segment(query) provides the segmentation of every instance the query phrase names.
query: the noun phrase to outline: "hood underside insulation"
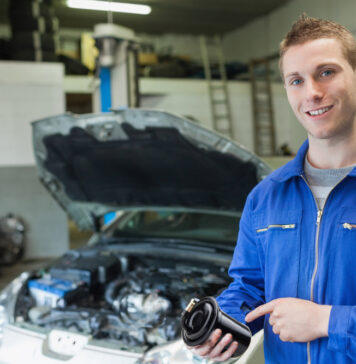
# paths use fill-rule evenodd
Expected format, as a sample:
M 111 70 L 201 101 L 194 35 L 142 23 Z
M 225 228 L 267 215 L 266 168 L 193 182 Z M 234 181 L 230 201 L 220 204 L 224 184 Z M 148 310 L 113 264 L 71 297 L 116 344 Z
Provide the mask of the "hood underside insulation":
M 95 202 L 117 207 L 143 206 L 188 207 L 236 211 L 241 209 L 249 192 L 258 182 L 256 168 L 252 162 L 243 162 L 234 156 L 229 154 L 198 147 L 185 138 L 175 128 L 157 127 L 147 127 L 143 130 L 134 129 L 129 123 L 123 123 L 122 128 L 128 136 L 128 140 L 119 140 L 99 141 L 84 129 L 73 126 L 69 134 L 65 135 L 59 133 L 45 137 L 44 142 L 47 152 L 47 157 L 44 163 L 45 167 L 62 183 L 69 198 L 78 202 Z

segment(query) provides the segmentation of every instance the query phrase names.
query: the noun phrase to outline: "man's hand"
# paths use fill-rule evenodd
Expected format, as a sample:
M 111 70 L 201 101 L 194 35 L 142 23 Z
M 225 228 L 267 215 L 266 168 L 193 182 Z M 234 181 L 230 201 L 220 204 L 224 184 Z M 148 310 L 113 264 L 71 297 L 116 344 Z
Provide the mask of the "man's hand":
M 221 338 L 222 333 L 220 329 L 215 329 L 211 334 L 208 340 L 204 344 L 197 346 L 191 347 L 185 346 L 190 350 L 196 355 L 206 358 L 208 358 L 218 362 L 228 360 L 236 350 L 239 344 L 235 341 L 231 343 L 232 339 L 232 334 L 226 334 L 219 342 L 220 336 Z M 230 344 L 227 350 L 222 353 L 223 349 Z
M 321 305 L 305 300 L 293 298 L 279 298 L 258 307 L 254 310 L 247 314 L 245 318 L 246 322 L 250 322 L 263 315 L 270 314 L 269 322 L 272 327 L 274 333 L 278 335 L 282 341 L 295 342 L 308 342 L 318 338 L 328 336 L 328 328 L 331 306 Z

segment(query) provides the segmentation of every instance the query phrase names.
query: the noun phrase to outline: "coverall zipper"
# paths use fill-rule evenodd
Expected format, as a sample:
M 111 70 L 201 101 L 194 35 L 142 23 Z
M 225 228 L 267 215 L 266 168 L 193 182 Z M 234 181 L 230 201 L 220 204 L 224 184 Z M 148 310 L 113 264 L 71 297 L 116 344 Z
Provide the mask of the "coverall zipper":
M 329 192 L 325 200 L 324 207 L 320 210 L 316 199 L 314 194 L 311 189 L 309 184 L 304 175 L 301 175 L 302 179 L 303 179 L 310 190 L 314 199 L 318 212 L 317 211 L 317 216 L 316 223 L 317 227 L 315 239 L 315 264 L 313 272 L 311 281 L 310 294 L 310 301 L 314 303 L 314 284 L 317 271 L 318 267 L 319 257 L 318 251 L 319 253 L 319 236 L 321 219 L 325 208 L 326 203 L 331 193 L 336 187 L 338 185 L 347 177 L 347 175 L 340 180 Z M 307 355 L 308 361 L 306 363 L 311 364 L 310 343 L 309 341 L 307 344 Z

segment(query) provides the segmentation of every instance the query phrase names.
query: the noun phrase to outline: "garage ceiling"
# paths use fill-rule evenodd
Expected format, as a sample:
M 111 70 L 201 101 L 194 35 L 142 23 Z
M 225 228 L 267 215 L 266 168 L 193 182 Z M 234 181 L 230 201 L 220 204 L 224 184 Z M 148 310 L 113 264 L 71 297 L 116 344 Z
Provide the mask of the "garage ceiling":
M 272 11 L 276 8 L 286 3 L 291 0 L 137 0 L 133 1 L 127 0 L 121 0 L 125 2 L 150 5 L 153 9 L 150 15 L 136 15 L 117 13 L 113 14 L 115 23 L 124 26 L 129 27 L 140 33 L 169 33 L 192 34 L 222 34 L 242 26 L 258 17 L 262 16 Z M 67 8 L 62 0 L 54 0 L 56 14 L 59 19 L 61 28 L 78 28 L 93 29 L 94 25 L 98 23 L 107 21 L 107 16 L 106 12 L 73 9 Z M 0 0 L 0 23 L 7 23 L 7 5 L 10 0 Z

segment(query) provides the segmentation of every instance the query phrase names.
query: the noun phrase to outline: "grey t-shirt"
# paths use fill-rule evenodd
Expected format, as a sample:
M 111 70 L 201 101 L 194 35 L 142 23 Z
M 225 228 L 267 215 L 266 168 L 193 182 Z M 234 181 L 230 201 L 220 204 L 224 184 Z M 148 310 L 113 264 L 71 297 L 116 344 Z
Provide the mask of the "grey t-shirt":
M 319 169 L 314 167 L 308 162 L 307 157 L 305 157 L 304 166 L 304 170 L 306 178 L 315 197 L 318 205 L 319 209 L 323 209 L 326 200 L 329 193 L 355 166 L 351 166 L 335 169 Z

